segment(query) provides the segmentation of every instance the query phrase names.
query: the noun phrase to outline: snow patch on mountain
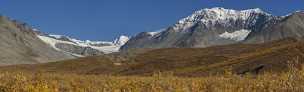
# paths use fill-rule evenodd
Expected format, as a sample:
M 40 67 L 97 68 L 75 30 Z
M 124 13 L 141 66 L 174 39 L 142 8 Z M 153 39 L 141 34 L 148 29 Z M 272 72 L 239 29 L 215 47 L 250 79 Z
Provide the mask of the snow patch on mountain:
M 80 40 L 66 36 L 60 35 L 49 34 L 51 35 L 46 35 L 48 36 L 56 39 L 60 39 L 58 40 L 66 38 L 68 42 L 69 41 L 75 43 L 79 45 L 84 46 L 96 45 L 101 44 L 114 45 L 113 42 L 101 41 L 96 41 L 84 40 L 86 41 Z
M 155 31 L 149 32 L 146 33 L 153 37 L 154 36 L 160 34 L 162 32 L 168 30 L 165 28 Z
M 112 43 L 115 45 L 120 46 L 124 45 L 130 38 L 127 36 L 121 35 L 123 36 L 121 36 L 113 41 Z
M 56 39 L 45 36 L 38 35 L 37 37 L 43 41 L 44 42 L 48 44 L 55 49 L 55 50 L 60 51 L 64 53 L 72 55 L 78 57 L 85 57 L 82 55 L 76 54 L 68 52 L 61 50 L 58 48 L 56 46 L 57 43 L 63 43 L 75 45 L 77 44 L 71 42 L 58 40 Z M 58 37 L 59 37 L 59 35 L 55 35 Z
M 106 54 L 117 52 L 119 52 L 119 50 L 121 46 L 113 45 L 115 46 L 107 46 L 101 47 L 91 46 L 91 48 L 93 48 L 103 52 Z
M 161 32 L 147 32 L 149 35 L 154 36 L 160 33 Z
M 53 37 L 57 39 L 59 39 L 65 36 L 61 35 L 55 35 L 51 34 L 47 36 Z
M 114 52 L 118 52 L 120 47 L 126 43 L 129 39 L 129 37 L 125 36 L 121 36 L 113 41 L 114 42 L 102 41 L 94 41 L 86 40 L 84 41 L 76 39 L 61 35 L 55 35 L 51 34 L 53 35 L 38 35 L 38 39 L 39 38 L 43 41 L 51 46 L 55 49 L 59 51 L 63 51 L 56 47 L 57 42 L 58 43 L 62 43 L 69 44 L 82 47 L 89 47 L 100 51 L 106 54 L 112 53 Z M 78 55 L 76 56 L 80 56 L 82 55 Z
M 61 49 L 59 49 L 55 46 L 57 42 L 58 43 L 64 43 L 76 45 L 76 44 L 71 42 L 58 40 L 56 39 L 45 36 L 38 35 L 37 37 L 46 43 L 53 47 L 54 49 L 59 50 Z
M 230 40 L 240 41 L 244 40 L 249 34 L 251 31 L 250 30 L 242 29 L 241 30 L 235 31 L 230 33 L 228 32 L 227 31 L 219 35 L 219 37 L 226 39 L 232 39 Z

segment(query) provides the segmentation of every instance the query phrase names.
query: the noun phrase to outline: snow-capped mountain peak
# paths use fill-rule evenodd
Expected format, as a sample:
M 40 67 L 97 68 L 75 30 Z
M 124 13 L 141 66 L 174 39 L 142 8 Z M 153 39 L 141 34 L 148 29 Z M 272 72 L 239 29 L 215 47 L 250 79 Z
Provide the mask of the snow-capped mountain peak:
M 116 45 L 119 45 L 120 46 L 125 44 L 130 38 L 127 36 L 121 35 L 123 36 L 118 37 L 120 38 L 115 39 L 113 43 Z
M 267 30 L 264 28 L 269 28 L 272 26 L 277 26 L 276 24 L 281 22 L 282 18 L 279 16 L 272 15 L 258 8 L 243 10 L 239 10 L 227 9 L 219 7 L 213 8 L 207 8 L 196 11 L 192 14 L 178 21 L 174 24 L 162 32 L 158 33 L 159 32 L 143 32 L 134 37 L 125 45 L 120 49 L 123 50 L 141 48 L 165 48 L 176 47 L 180 48 L 187 47 L 206 47 L 231 44 L 248 41 L 247 39 L 253 39 L 251 34 L 259 33 L 260 31 Z
M 217 24 L 223 24 L 223 25 L 227 24 L 232 21 L 241 20 L 246 21 L 244 20 L 250 19 L 250 18 L 260 14 L 261 15 L 272 16 L 272 15 L 265 12 L 258 8 L 245 10 L 239 10 L 227 9 L 219 7 L 214 7 L 216 8 L 210 8 L 199 10 L 195 12 L 191 15 L 187 17 L 182 19 L 175 24 L 175 29 L 186 29 L 190 27 L 194 24 L 199 22 L 204 24 L 207 26 L 211 26 Z
M 245 13 L 260 13 L 269 14 L 265 12 L 259 8 L 256 8 L 244 10 L 240 10 L 228 9 L 220 7 L 215 7 L 213 8 L 207 8 L 196 11 L 195 14 L 204 14 L 213 12 L 217 14 L 221 14 L 223 15 L 227 14 L 225 15 L 230 14 Z

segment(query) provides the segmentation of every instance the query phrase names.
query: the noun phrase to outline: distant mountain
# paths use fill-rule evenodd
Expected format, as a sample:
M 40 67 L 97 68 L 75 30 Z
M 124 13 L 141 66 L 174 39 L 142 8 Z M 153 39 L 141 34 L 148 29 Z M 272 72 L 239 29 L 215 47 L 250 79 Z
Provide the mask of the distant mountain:
M 286 38 L 295 38 L 301 40 L 303 39 L 304 33 L 304 12 L 298 11 L 297 12 L 290 14 L 286 16 L 282 16 L 280 20 L 278 20 L 274 23 L 269 22 L 271 23 L 263 24 L 265 25 L 259 28 L 261 29 L 251 32 L 248 36 L 246 40 L 243 42 L 248 43 L 262 43 L 276 40 Z
M 217 8 L 204 9 L 197 11 L 191 15 L 179 21 L 175 24 L 161 31 L 155 32 L 143 32 L 138 34 L 130 39 L 121 49 L 122 50 L 136 49 L 143 48 L 187 48 L 208 47 L 212 46 L 232 44 L 239 43 L 246 43 L 250 44 L 261 43 L 277 40 L 290 37 L 300 38 L 304 36 L 304 27 L 303 12 L 298 12 L 285 16 L 275 16 L 265 12 L 260 9 L 237 10 L 227 9 L 216 7 Z
M 0 55 L 1 59 L 0 60 L 0 65 L 29 64 L 33 64 L 50 62 L 75 58 L 80 57 L 99 55 L 107 54 L 115 52 L 118 52 L 120 47 L 126 43 L 130 39 L 126 36 L 121 36 L 116 39 L 112 42 L 104 41 L 90 41 L 88 40 L 84 41 L 71 38 L 67 36 L 57 35 L 45 34 L 37 29 L 25 23 L 15 20 L 10 19 L 4 16 L 0 16 L 0 49 L 2 53 Z
M 43 63 L 61 60 L 69 59 L 74 58 L 73 56 L 59 52 L 54 49 L 47 44 L 46 44 L 42 41 L 36 36 L 36 33 L 31 26 L 30 26 L 25 23 L 14 20 L 9 19 L 9 18 L 4 16 L 0 16 L 0 52 L 1 50 L 0 57 L 0 65 L 4 65 L 23 64 L 32 64 Z
M 104 41 L 92 41 L 88 40 L 84 41 L 75 39 L 67 36 L 60 35 L 42 34 L 41 33 L 37 36 L 46 43 L 53 47 L 55 49 L 59 51 L 73 55 L 78 57 L 91 56 L 106 54 L 112 53 L 114 52 L 118 52 L 120 47 L 126 43 L 129 39 L 127 36 L 121 36 L 116 39 L 112 42 Z

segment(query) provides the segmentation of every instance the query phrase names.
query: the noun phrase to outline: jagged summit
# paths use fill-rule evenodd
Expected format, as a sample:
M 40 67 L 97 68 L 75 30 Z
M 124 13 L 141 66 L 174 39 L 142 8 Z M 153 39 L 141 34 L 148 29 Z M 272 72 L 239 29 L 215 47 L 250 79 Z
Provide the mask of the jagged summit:
M 176 25 L 175 23 L 175 28 L 178 29 L 185 28 L 193 26 L 193 24 L 197 23 L 201 23 L 207 26 L 212 26 L 218 24 L 224 24 L 222 25 L 228 24 L 233 21 L 238 21 L 248 22 L 247 20 L 251 19 L 254 17 L 261 15 L 268 16 L 272 16 L 272 15 L 258 8 L 253 9 L 241 10 L 226 9 L 221 7 L 217 7 L 213 8 L 208 8 L 199 10 L 195 12 L 191 15 L 178 21 Z
M 216 8 L 208 8 L 199 10 L 195 12 L 191 15 L 179 21 L 178 23 L 190 22 L 199 21 L 210 21 L 212 19 L 217 20 L 234 19 L 239 19 L 237 18 L 245 19 L 249 18 L 252 14 L 262 14 L 271 16 L 269 15 L 272 15 L 266 12 L 265 12 L 259 8 L 243 10 L 239 10 L 227 9 L 219 7 L 214 7 Z

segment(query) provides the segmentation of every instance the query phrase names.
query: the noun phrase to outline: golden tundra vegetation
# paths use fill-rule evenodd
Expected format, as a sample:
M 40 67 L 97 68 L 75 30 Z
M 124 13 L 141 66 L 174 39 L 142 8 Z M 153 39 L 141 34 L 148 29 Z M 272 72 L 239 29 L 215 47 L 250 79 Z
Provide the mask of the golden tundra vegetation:
M 238 76 L 240 75 L 234 75 L 228 72 L 226 74 L 218 76 L 194 77 L 177 77 L 169 75 L 163 75 L 160 73 L 158 73 L 153 76 L 148 77 L 136 76 L 130 76 L 126 77 L 120 76 L 89 75 L 67 74 L 45 73 L 37 73 L 33 74 L 18 72 L 20 73 L 8 73 L 8 72 L 0 74 L 0 91 L 3 92 L 304 92 L 304 71 L 296 69 L 292 70 L 292 69 L 286 73 L 274 74 L 270 73 L 266 73 L 262 75 L 257 76 L 248 74 L 249 75 Z
M 164 49 L 152 50 L 133 53 L 114 55 L 110 55 L 90 57 L 44 64 L 30 65 L 20 65 L 0 67 L 0 92 L 304 92 L 304 65 L 302 65 L 304 57 L 304 42 L 293 39 L 277 41 L 271 43 L 255 45 L 245 45 L 239 44 L 206 48 Z

